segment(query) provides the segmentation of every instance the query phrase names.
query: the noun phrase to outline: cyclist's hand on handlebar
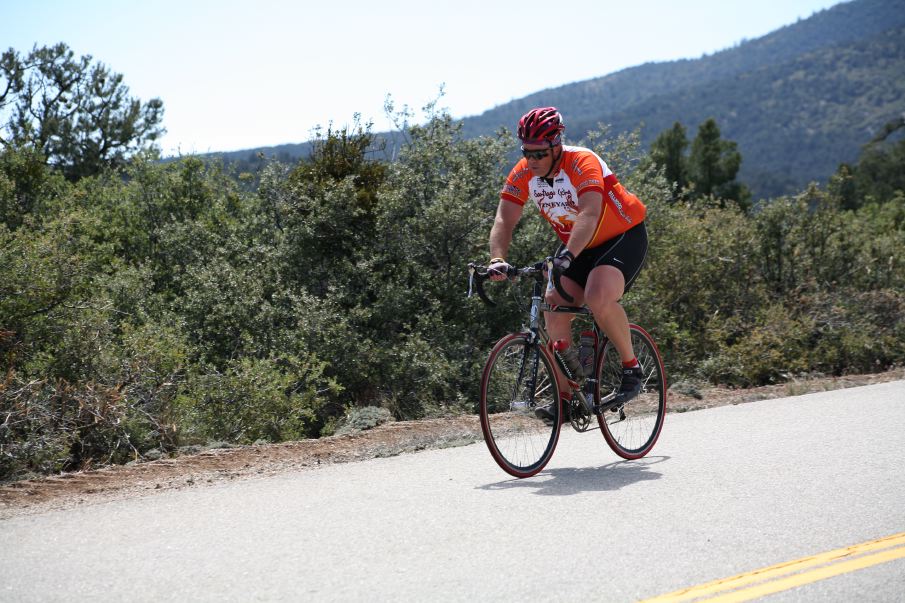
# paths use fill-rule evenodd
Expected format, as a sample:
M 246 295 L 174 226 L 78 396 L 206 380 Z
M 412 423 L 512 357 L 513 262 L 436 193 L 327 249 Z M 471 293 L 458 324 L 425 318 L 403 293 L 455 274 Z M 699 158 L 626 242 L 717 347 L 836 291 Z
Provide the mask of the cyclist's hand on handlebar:
M 500 258 L 494 258 L 488 267 L 488 274 L 491 281 L 499 281 L 507 279 L 507 272 L 513 267 L 504 260 Z
M 567 270 L 575 259 L 575 256 L 567 249 L 563 249 L 553 260 L 553 269 L 557 274 L 561 274 Z

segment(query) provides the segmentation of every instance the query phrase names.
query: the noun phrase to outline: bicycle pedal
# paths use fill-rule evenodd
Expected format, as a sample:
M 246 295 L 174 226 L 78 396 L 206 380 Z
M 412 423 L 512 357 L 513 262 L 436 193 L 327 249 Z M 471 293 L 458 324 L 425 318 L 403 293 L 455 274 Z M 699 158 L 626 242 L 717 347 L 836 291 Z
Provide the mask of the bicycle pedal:
M 602 399 L 600 404 L 595 407 L 595 411 L 599 414 L 618 406 L 623 403 L 619 400 L 619 395 L 614 393 L 607 396 Z

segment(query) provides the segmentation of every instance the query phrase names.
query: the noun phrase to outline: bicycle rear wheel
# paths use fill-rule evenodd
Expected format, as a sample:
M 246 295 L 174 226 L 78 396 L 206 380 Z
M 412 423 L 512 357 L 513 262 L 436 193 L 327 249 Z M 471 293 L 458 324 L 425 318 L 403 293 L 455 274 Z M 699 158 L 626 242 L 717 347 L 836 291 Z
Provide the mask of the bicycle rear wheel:
M 559 436 L 561 405 L 553 367 L 549 357 L 537 343 L 531 344 L 525 334 L 512 334 L 500 340 L 493 348 L 483 371 L 480 404 L 480 418 L 485 441 L 494 459 L 503 470 L 518 478 L 529 477 L 541 471 L 553 454 Z M 535 408 L 549 404 L 554 417 L 552 426 L 547 425 L 534 415 Z
M 666 411 L 666 373 L 660 354 L 651 336 L 641 327 L 630 325 L 630 333 L 633 350 L 641 365 L 643 374 L 641 394 L 621 406 L 599 413 L 597 417 L 604 438 L 615 453 L 624 459 L 636 459 L 645 456 L 653 447 L 661 433 Z M 599 401 L 616 392 L 620 387 L 622 375 L 621 357 L 612 342 L 607 340 L 598 360 L 597 372 L 599 387 Z

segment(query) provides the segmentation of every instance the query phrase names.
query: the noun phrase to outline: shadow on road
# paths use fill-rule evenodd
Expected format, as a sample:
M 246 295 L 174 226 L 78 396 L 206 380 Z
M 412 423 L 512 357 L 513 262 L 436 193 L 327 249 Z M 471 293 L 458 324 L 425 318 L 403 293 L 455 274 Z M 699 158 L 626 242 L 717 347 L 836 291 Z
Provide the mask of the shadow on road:
M 632 461 L 620 461 L 598 467 L 560 468 L 545 470 L 533 477 L 524 479 L 511 479 L 477 487 L 484 490 L 502 490 L 514 488 L 529 488 L 535 490 L 535 494 L 549 496 L 564 496 L 591 491 L 613 491 L 638 482 L 658 479 L 663 475 L 651 469 L 652 466 L 671 459 L 667 456 L 652 456 Z

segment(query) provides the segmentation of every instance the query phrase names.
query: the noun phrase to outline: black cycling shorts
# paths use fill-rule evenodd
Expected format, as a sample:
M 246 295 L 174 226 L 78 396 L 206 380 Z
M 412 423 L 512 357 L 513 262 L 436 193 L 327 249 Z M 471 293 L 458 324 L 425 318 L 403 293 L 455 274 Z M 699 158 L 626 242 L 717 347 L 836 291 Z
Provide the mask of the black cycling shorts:
M 577 283 L 584 289 L 591 271 L 598 266 L 605 265 L 613 266 L 621 270 L 625 279 L 625 285 L 624 292 L 628 292 L 634 281 L 640 272 L 646 256 L 648 247 L 648 240 L 645 223 L 641 222 L 624 233 L 606 241 L 598 246 L 582 251 L 563 274 Z

